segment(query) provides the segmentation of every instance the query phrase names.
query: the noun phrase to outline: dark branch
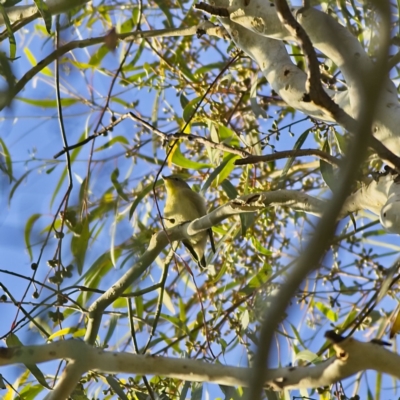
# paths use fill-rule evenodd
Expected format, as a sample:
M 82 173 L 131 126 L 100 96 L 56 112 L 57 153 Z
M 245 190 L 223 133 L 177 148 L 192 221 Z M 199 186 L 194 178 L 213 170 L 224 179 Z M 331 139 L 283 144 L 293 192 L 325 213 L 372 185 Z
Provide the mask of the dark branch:
M 317 149 L 300 149 L 294 150 L 281 151 L 272 154 L 255 156 L 252 155 L 242 159 L 237 160 L 233 163 L 236 165 L 243 165 L 254 164 L 262 162 L 267 162 L 285 158 L 294 157 L 315 156 L 333 165 L 338 166 L 340 165 L 340 160 L 333 156 L 321 150 Z
M 194 5 L 194 8 L 208 13 L 208 14 L 217 16 L 221 17 L 225 17 L 229 18 L 230 14 L 227 8 L 213 6 L 206 3 L 201 2 L 199 3 Z

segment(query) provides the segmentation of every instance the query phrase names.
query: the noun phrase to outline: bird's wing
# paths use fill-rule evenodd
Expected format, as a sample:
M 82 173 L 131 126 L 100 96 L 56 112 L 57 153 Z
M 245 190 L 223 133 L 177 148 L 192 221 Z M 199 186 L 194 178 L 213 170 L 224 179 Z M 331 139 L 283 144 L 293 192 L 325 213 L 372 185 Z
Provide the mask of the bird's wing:
M 202 267 L 202 269 L 206 268 L 206 261 L 204 256 L 204 254 L 200 260 L 198 256 L 198 255 L 189 241 L 184 240 L 182 242 L 193 258 L 198 264 L 201 269 Z
M 216 253 L 215 244 L 213 236 L 212 228 L 210 228 L 207 230 L 209 237 L 213 253 L 215 254 Z

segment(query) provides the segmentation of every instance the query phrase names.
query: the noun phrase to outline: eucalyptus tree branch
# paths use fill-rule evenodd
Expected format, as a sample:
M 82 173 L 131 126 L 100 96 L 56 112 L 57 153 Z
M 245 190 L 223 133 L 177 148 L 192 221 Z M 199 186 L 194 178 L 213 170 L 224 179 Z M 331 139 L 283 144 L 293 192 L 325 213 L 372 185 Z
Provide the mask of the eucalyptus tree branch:
M 114 374 L 121 373 L 143 375 L 155 375 L 196 382 L 211 382 L 228 386 L 248 386 L 250 376 L 252 372 L 251 368 L 227 366 L 219 364 L 213 364 L 197 360 L 134 354 L 125 352 L 112 352 L 93 347 L 81 341 L 75 340 L 69 340 L 41 345 L 0 348 L 0 365 L 33 364 L 63 359 L 68 360 L 67 366 L 52 392 L 46 396 L 46 400 L 64 400 L 71 394 L 82 375 L 90 370 Z M 374 370 L 381 373 L 386 373 L 400 380 L 400 355 L 383 348 L 387 343 L 381 341 L 361 342 L 351 338 L 344 338 L 330 331 L 325 335 L 333 344 L 335 356 L 312 366 L 293 366 L 268 370 L 263 380 L 263 386 L 278 391 L 289 389 L 314 388 L 328 386 L 362 371 L 369 370 Z
M 226 18 L 220 19 L 235 43 L 259 65 L 263 74 L 274 89 L 288 105 L 319 120 L 334 121 L 338 123 L 350 132 L 355 132 L 357 125 L 355 119 L 349 114 L 353 112 L 353 106 L 349 101 L 348 92 L 335 92 L 326 90 L 329 96 L 318 96 L 315 102 L 310 100 L 306 90 L 307 76 L 303 71 L 293 64 L 285 48 L 283 42 L 259 35 L 250 31 Z M 400 135 L 394 136 L 400 123 L 400 112 L 396 114 L 397 107 L 390 102 L 388 108 L 385 104 L 378 107 L 377 114 L 381 116 L 383 111 L 393 110 L 392 116 L 387 121 L 391 124 L 398 119 L 396 130 L 391 131 L 390 136 L 381 143 L 377 138 L 370 136 L 370 144 L 380 157 L 388 162 L 400 172 L 400 158 L 393 153 L 393 149 L 400 149 Z M 374 134 L 379 138 L 380 134 L 389 135 L 388 130 L 376 118 L 373 127 Z M 353 83 L 357 87 L 362 87 L 357 83 Z M 278 18 L 275 14 L 275 19 L 279 22 Z M 360 97 L 365 99 L 365 94 Z M 381 120 L 386 123 L 386 119 Z M 361 69 L 358 79 L 361 74 Z
M 391 187 L 392 187 L 395 176 L 388 174 L 387 176 L 382 176 L 377 180 L 372 179 L 368 184 L 362 184 L 361 188 L 356 191 L 346 198 L 343 208 L 349 213 L 356 212 L 360 210 L 367 209 L 379 216 L 382 208 L 388 200 L 388 195 Z
M 30 5 L 15 6 L 9 7 L 5 7 L 5 12 L 6 12 L 11 23 L 17 22 L 27 18 L 31 18 L 35 16 L 36 18 L 40 17 L 40 13 L 38 12 L 38 8 L 35 3 Z M 68 11 L 76 7 L 82 6 L 90 1 L 88 0 L 48 0 L 44 2 L 46 4 L 51 15 L 57 15 Z M 4 24 L 4 19 L 2 15 L 0 15 L 0 24 Z
M 216 6 L 227 7 L 229 17 L 219 18 L 234 42 L 257 63 L 272 87 L 288 105 L 317 119 L 337 122 L 350 132 L 354 132 L 357 126 L 354 116 L 358 115 L 360 105 L 366 97 L 359 79 L 361 74 L 372 75 L 372 62 L 356 38 L 330 16 L 313 8 L 286 8 L 284 17 L 285 21 L 291 20 L 291 25 L 281 23 L 275 7 L 272 3 L 264 4 L 262 0 L 252 0 L 249 6 L 243 8 L 240 0 L 216 0 Z M 397 99 L 397 92 L 392 82 L 385 75 L 384 86 L 377 107 L 376 116 L 372 127 L 374 136 L 370 137 L 370 145 L 382 159 L 387 161 L 400 172 L 400 158 L 396 156 L 400 151 L 400 135 L 397 130 L 400 123 L 400 105 Z M 311 64 L 313 75 L 318 75 L 316 57 L 312 55 L 314 46 L 322 51 L 339 66 L 349 85 L 348 91 L 336 92 L 323 89 L 317 78 L 313 78 L 312 85 L 308 84 L 306 74 L 291 62 L 282 40 L 296 40 L 305 45 L 304 50 Z M 296 15 L 301 24 L 296 21 L 291 13 L 297 10 Z M 311 89 L 311 93 L 307 93 L 307 86 Z M 300 31 L 301 39 L 296 33 Z M 303 24 L 307 28 L 304 33 Z M 198 8 L 202 8 L 201 2 Z
M 294 157 L 315 156 L 335 166 L 339 166 L 341 160 L 321 150 L 317 149 L 297 149 L 293 150 L 281 151 L 271 154 L 263 155 L 250 155 L 242 159 L 235 160 L 234 165 L 241 165 L 256 164 L 262 162 L 267 162 L 285 158 Z
M 12 92 L 12 97 L 16 96 L 35 75 L 58 58 L 75 49 L 82 48 L 104 43 L 108 36 L 107 35 L 81 40 L 72 41 L 58 48 L 25 73 L 15 85 Z M 124 40 L 131 40 L 155 37 L 157 37 L 191 36 L 199 33 L 207 33 L 211 35 L 220 36 L 224 37 L 224 30 L 208 21 L 201 21 L 198 25 L 186 28 L 179 28 L 155 30 L 130 32 L 116 35 L 117 39 Z M 0 107 L 1 111 L 4 107 Z
M 324 108 L 333 118 L 336 121 L 344 118 L 342 114 L 343 110 L 334 102 L 322 87 L 319 64 L 316 54 L 314 46 L 306 32 L 296 20 L 291 12 L 286 0 L 277 0 L 275 3 L 278 17 L 282 24 L 299 43 L 306 58 L 308 66 L 308 76 L 306 84 L 307 93 L 305 94 L 304 101 L 310 101 Z
M 249 399 L 258 400 L 261 396 L 270 346 L 275 330 L 293 295 L 308 274 L 317 268 L 334 233 L 337 219 L 341 211 L 360 166 L 366 156 L 367 144 L 370 137 L 378 100 L 381 100 L 381 95 L 386 79 L 386 61 L 388 52 L 390 36 L 390 7 L 388 1 L 381 2 L 375 1 L 383 21 L 381 25 L 379 53 L 377 61 L 372 70 L 374 79 L 362 72 L 358 77 L 354 77 L 355 83 L 360 91 L 357 96 L 364 99 L 356 113 L 356 119 L 349 130 L 353 135 L 338 180 L 338 186 L 305 250 L 301 255 L 291 274 L 289 274 L 286 282 L 279 291 L 274 303 L 274 307 L 269 308 L 266 313 L 259 337 L 259 345 L 254 362 L 253 374 L 251 378 Z M 275 3 L 281 2 L 286 0 L 275 0 Z M 302 30 L 301 25 L 297 29 Z M 346 122 L 350 119 L 346 116 Z
M 35 14 L 34 14 L 30 17 L 25 18 L 21 20 L 18 20 L 11 25 L 11 29 L 14 33 L 16 32 L 37 18 L 41 16 L 39 11 Z M 0 34 L 0 42 L 8 38 L 9 33 L 6 28 Z
M 305 96 L 307 91 L 306 87 L 307 77 L 306 73 L 293 63 L 286 49 L 285 45 L 282 41 L 259 35 L 227 18 L 220 18 L 221 22 L 224 26 L 237 46 L 252 58 L 257 64 L 275 92 L 279 94 L 286 103 L 297 110 L 311 116 L 316 119 L 331 122 L 335 121 L 334 116 L 324 108 L 317 104 L 309 101 Z M 328 90 L 326 91 L 340 107 L 347 112 L 351 112 L 351 104 L 350 104 L 347 91 L 339 92 Z
M 292 7 L 290 10 L 304 29 L 313 46 L 322 52 L 336 64 L 344 76 L 348 90 L 334 94 L 330 91 L 325 90 L 333 101 L 338 105 L 340 109 L 328 108 L 326 103 L 320 112 L 320 116 L 311 108 L 295 102 L 292 96 L 278 92 L 288 104 L 298 110 L 323 120 L 334 120 L 350 132 L 354 130 L 355 125 L 353 120 L 358 114 L 364 100 L 363 89 L 359 81 L 360 74 L 366 74 L 373 77 L 374 64 L 355 36 L 328 14 L 311 7 L 306 8 Z M 230 33 L 232 38 L 239 47 L 256 61 L 264 75 L 266 76 L 265 67 L 275 63 L 274 74 L 270 72 L 268 80 L 276 92 L 275 81 L 282 80 L 282 74 L 286 74 L 289 89 L 295 94 L 291 85 L 297 80 L 305 80 L 305 75 L 286 67 L 282 61 L 276 61 L 276 50 L 272 43 L 262 42 L 260 36 L 283 41 L 300 41 L 295 31 L 289 31 L 288 26 L 281 23 L 277 14 L 277 10 L 273 3 L 266 3 L 262 0 L 253 0 L 244 8 L 241 0 L 214 0 L 215 6 L 226 7 L 229 17 L 219 19 L 226 26 L 230 26 Z M 400 125 L 400 105 L 398 100 L 396 87 L 386 74 L 383 84 L 372 129 L 375 137 L 388 149 L 395 154 L 400 154 L 400 135 L 397 130 Z M 381 158 L 384 153 L 376 142 L 372 144 Z M 238 24 L 245 28 L 245 31 L 237 29 Z M 300 82 L 296 82 L 295 88 L 301 88 Z M 260 54 L 261 48 L 265 49 L 264 54 Z M 253 35 L 244 34 L 251 31 Z

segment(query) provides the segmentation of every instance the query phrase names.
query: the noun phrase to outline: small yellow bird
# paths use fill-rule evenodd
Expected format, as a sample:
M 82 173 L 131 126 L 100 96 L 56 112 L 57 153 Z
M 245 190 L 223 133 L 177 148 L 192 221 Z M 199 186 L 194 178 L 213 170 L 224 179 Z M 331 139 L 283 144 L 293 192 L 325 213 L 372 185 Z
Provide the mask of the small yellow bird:
M 168 228 L 194 220 L 207 214 L 206 204 L 204 198 L 199 194 L 193 191 L 187 183 L 179 177 L 175 175 L 169 176 L 162 176 L 166 186 L 167 196 L 164 209 L 165 226 Z M 183 243 L 200 267 L 205 268 L 206 264 L 204 253 L 207 241 L 207 236 L 210 236 L 211 246 L 215 254 L 215 248 L 211 229 L 208 230 L 197 234 L 189 240 L 182 240 Z

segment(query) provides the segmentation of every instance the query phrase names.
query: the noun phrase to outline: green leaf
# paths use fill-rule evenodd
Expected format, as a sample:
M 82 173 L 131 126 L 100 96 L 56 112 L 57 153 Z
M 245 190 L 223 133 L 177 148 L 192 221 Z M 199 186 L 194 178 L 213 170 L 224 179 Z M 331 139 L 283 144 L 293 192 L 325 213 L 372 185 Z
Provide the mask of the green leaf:
M 57 165 L 54 165 L 54 166 L 46 170 L 46 174 L 51 174 L 57 167 Z
M 81 334 L 85 332 L 84 331 L 83 329 L 80 329 L 74 326 L 75 327 L 67 327 L 59 330 L 50 335 L 47 340 L 50 342 L 51 341 L 62 336 L 72 335 L 73 337 L 84 336 Z M 75 336 L 74 334 L 77 332 L 80 332 L 79 335 Z
M 239 146 L 240 142 L 236 133 L 232 130 L 224 125 L 220 124 L 218 126 L 218 132 L 221 142 L 228 144 L 232 146 Z
M 50 35 L 51 31 L 52 17 L 47 4 L 42 0 L 34 0 L 35 3 L 45 23 L 46 29 Z
M 33 170 L 28 170 L 30 171 L 25 172 L 15 183 L 12 188 L 10 192 L 8 200 L 8 203 L 10 206 L 12 198 L 16 190 L 19 186 L 24 180 L 32 171 Z
M 121 400 L 129 400 L 127 396 L 123 390 L 119 382 L 111 375 L 107 375 L 106 378 L 106 379 L 108 383 L 115 393 Z
M 119 33 L 125 33 L 133 31 L 135 26 L 137 22 L 137 18 L 139 13 L 139 11 L 137 7 L 134 7 L 132 11 L 132 18 L 127 19 L 126 21 L 121 24 L 118 30 Z
M 251 242 L 255 250 L 259 253 L 266 256 L 271 256 L 272 253 L 271 250 L 266 249 L 256 237 L 257 236 L 252 236 L 251 238 Z
M 16 41 L 14 35 L 9 18 L 8 17 L 7 13 L 4 8 L 3 5 L 0 5 L 0 12 L 3 17 L 5 25 L 6 25 L 7 35 L 9 39 L 10 47 L 10 59 L 15 59 L 16 53 Z
M 167 19 L 168 23 L 169 24 L 165 24 L 167 28 L 172 28 L 174 27 L 173 22 L 173 17 L 170 11 L 170 6 L 164 1 L 166 0 L 154 0 L 154 1 L 157 5 L 159 9 L 163 12 Z
M 129 146 L 129 140 L 122 136 L 117 136 L 108 141 L 103 145 L 99 147 L 94 151 L 97 152 L 107 149 L 111 147 L 115 144 L 118 143 L 122 143 L 120 144 Z
M 26 248 L 27 248 L 30 259 L 31 262 L 33 258 L 33 257 L 30 240 L 31 232 L 34 224 L 41 216 L 41 214 L 33 214 L 28 220 L 25 226 L 24 236 L 25 240 Z
M 320 160 L 320 169 L 323 179 L 328 186 L 333 192 L 337 186 L 337 184 L 334 172 L 333 166 L 325 161 L 321 159 Z M 323 151 L 329 154 L 331 154 L 331 149 L 328 140 L 327 138 L 323 147 Z
M 117 168 L 112 172 L 111 176 L 111 180 L 115 189 L 120 197 L 126 201 L 129 202 L 129 197 L 124 193 L 123 188 L 119 182 L 118 183 L 119 169 Z
M 311 363 L 315 363 L 323 360 L 315 353 L 312 352 L 308 350 L 303 350 L 298 353 L 297 353 L 295 357 L 295 361 L 299 360 L 303 360 Z
M 214 166 L 211 164 L 201 163 L 190 160 L 186 158 L 185 157 L 181 152 L 179 146 L 177 146 L 176 149 L 173 154 L 172 159 L 172 163 L 182 168 L 187 169 L 199 170 L 201 169 L 210 168 Z
M 199 96 L 189 101 L 183 110 L 183 119 L 186 123 L 190 121 L 194 116 L 194 112 L 197 107 L 203 96 Z
M 242 236 L 244 236 L 248 228 L 254 224 L 255 218 L 255 213 L 241 213 L 239 215 L 241 222 L 241 228 Z M 231 200 L 236 198 L 237 196 L 238 198 L 238 193 L 236 189 L 229 180 L 224 180 L 221 185 L 224 190 L 228 196 Z
M 81 232 L 79 236 L 73 236 L 71 243 L 71 251 L 75 259 L 77 265 L 77 269 L 80 276 L 83 270 L 86 252 L 88 247 L 90 237 L 89 224 L 88 218 L 85 218 L 82 222 L 82 228 Z
M 248 213 L 250 212 L 246 213 L 238 214 L 240 215 L 241 223 L 241 232 L 242 236 L 245 236 L 246 233 L 249 228 L 254 225 L 256 213 Z
M 226 63 L 222 62 L 214 62 L 216 63 L 212 63 L 204 65 L 198 68 L 193 74 L 195 76 L 202 75 L 215 69 L 219 71 L 226 66 Z
M 354 323 L 356 316 L 357 318 L 358 312 L 357 310 L 351 310 L 347 315 L 344 321 L 337 327 L 338 329 L 342 328 L 346 328 L 348 327 L 350 323 Z M 354 295 L 354 293 L 351 294 Z
M 338 316 L 336 312 L 331 308 L 320 302 L 315 302 L 314 304 L 317 309 L 327 318 L 331 321 L 333 322 L 337 322 L 338 318 Z
M 27 383 L 26 385 L 21 388 L 18 392 L 20 396 L 19 399 L 30 400 L 36 399 L 39 398 L 39 393 L 43 392 L 44 388 L 43 386 L 39 384 Z
M 224 180 L 221 185 L 228 197 L 232 200 L 239 196 L 235 186 L 229 181 L 228 180 Z
M 25 54 L 32 66 L 36 66 L 38 64 L 36 59 L 28 47 L 24 47 L 23 51 L 24 51 Z M 53 77 L 53 74 L 50 68 L 46 66 L 42 69 L 40 71 L 41 74 L 51 77 Z
M 377 372 L 376 377 L 375 394 L 374 398 L 376 399 L 376 400 L 381 398 L 382 390 L 382 374 L 381 372 Z
M 400 0 L 397 0 L 397 7 L 399 11 L 400 9 Z M 400 24 L 398 21 L 397 23 L 399 30 L 398 35 L 400 35 Z
M 110 51 L 108 47 L 104 44 L 105 45 L 100 46 L 97 50 L 91 57 L 89 61 L 89 65 L 93 67 L 98 67 L 100 64 L 102 60 L 109 52 Z
M 250 322 L 250 320 L 249 311 L 246 309 L 241 316 L 240 322 L 242 326 L 242 329 L 246 330 Z
M 145 47 L 146 41 L 144 40 L 143 39 L 140 43 L 140 44 L 136 51 L 135 55 L 133 59 L 129 64 L 130 67 L 134 67 L 135 66 L 137 62 L 140 58 Z
M 248 287 L 252 289 L 253 291 L 268 281 L 269 276 L 271 275 L 271 266 L 267 264 L 264 264 L 264 265 L 248 283 Z
M 189 102 L 189 101 L 186 96 L 185 96 L 183 92 L 182 92 L 179 98 L 180 99 L 180 103 L 183 110 L 186 107 Z
M 4 52 L 0 51 L 0 74 L 7 84 L 7 89 L 6 87 L 4 91 L 0 89 L 0 99 L 1 101 L 0 106 L 4 107 L 5 105 L 9 105 L 14 96 L 14 92 L 16 79 L 14 75 L 8 58 Z
M 109 321 L 108 325 L 108 329 L 102 345 L 104 347 L 102 348 L 108 347 L 109 342 L 111 339 L 114 333 L 118 323 L 119 319 L 119 317 L 115 315 L 112 315 Z M 126 305 L 126 299 L 123 299 L 125 303 Z
M 29 99 L 20 97 L 16 97 L 16 99 L 34 106 L 46 108 L 57 107 L 58 104 L 56 99 L 52 100 L 51 100 Z M 77 103 L 81 100 L 70 98 L 62 98 L 61 101 L 61 105 L 64 107 L 68 107 Z
M 3 165 L 0 160 L 0 169 L 4 171 L 9 177 L 10 183 L 12 182 L 13 178 L 13 172 L 11 156 L 6 145 L 4 141 L 0 138 L 0 155 L 2 155 L 4 159 L 6 168 L 4 170 Z
M 83 281 L 85 285 L 91 288 L 96 288 L 100 285 L 101 280 L 110 270 L 113 266 L 110 255 L 109 250 L 99 256 L 95 261 L 78 281 L 79 282 Z M 88 300 L 93 294 L 93 292 L 86 292 L 83 294 L 85 298 L 84 300 Z M 121 255 L 121 249 L 116 249 L 114 252 L 114 257 L 117 258 Z M 82 301 L 82 298 L 77 300 Z M 83 297 L 81 294 L 80 297 Z
M 343 135 L 339 134 L 335 129 L 334 131 L 334 135 L 340 154 L 345 154 L 346 148 L 347 150 L 347 142 Z
M 151 122 L 152 126 L 156 127 L 158 126 L 159 112 L 159 108 L 160 98 L 162 93 L 161 90 L 157 90 L 156 95 L 155 93 L 154 100 L 151 115 Z M 155 155 L 157 154 L 158 146 L 157 146 L 154 153 Z M 153 144 L 155 144 L 155 141 L 153 141 Z
M 216 168 L 214 170 L 209 176 L 203 186 L 200 192 L 203 194 L 205 193 L 215 179 L 217 179 L 217 185 L 223 182 L 234 168 L 234 161 L 240 157 L 232 154 L 228 154 L 223 160 L 221 164 Z
M 187 395 L 191 385 L 191 382 L 185 380 L 183 388 L 181 389 L 181 393 L 179 399 L 180 400 L 185 400 L 187 399 Z
M 42 386 L 48 389 L 51 389 L 49 385 L 48 385 L 44 376 L 40 369 L 35 365 L 37 364 L 30 363 L 26 363 L 25 366 Z M 17 346 L 24 347 L 24 346 L 17 336 L 13 333 L 12 333 L 8 335 L 6 339 L 6 343 L 8 347 L 15 347 Z
M 195 382 L 193 383 L 192 384 L 192 393 L 191 400 L 202 400 L 203 389 L 203 385 L 204 384 Z
M 168 310 L 169 312 L 170 310 L 171 314 L 176 314 L 176 310 L 175 309 L 174 304 L 171 298 L 168 294 L 168 291 L 164 291 L 162 297 L 163 303 Z M 158 291 L 159 295 L 161 295 L 161 289 L 156 290 Z M 187 321 L 183 321 L 181 322 L 185 322 Z
M 300 335 L 300 334 L 296 328 L 293 324 L 289 323 L 296 338 L 297 339 L 301 346 L 305 347 L 305 345 Z

